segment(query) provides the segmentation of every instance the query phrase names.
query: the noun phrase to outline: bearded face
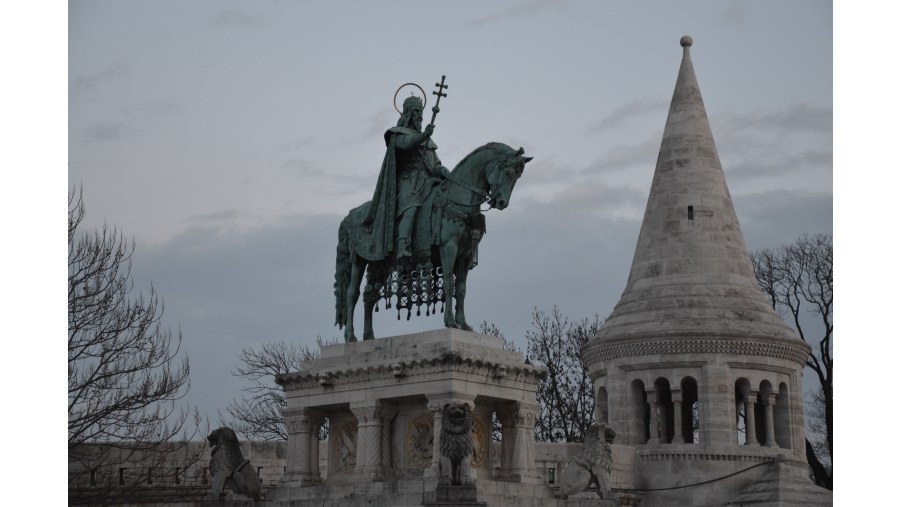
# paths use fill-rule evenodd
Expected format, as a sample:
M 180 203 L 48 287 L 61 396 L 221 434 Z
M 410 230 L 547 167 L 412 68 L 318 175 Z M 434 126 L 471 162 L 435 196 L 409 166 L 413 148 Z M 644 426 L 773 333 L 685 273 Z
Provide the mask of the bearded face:
M 418 131 L 422 131 L 422 125 L 423 113 L 422 109 L 413 107 L 410 113 L 410 127 Z

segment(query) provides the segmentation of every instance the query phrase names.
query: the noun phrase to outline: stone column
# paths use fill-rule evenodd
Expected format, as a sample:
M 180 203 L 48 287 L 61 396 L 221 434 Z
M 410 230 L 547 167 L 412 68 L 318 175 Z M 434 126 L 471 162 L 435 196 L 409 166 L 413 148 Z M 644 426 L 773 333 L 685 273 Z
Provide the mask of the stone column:
M 288 433 L 288 459 L 283 481 L 301 485 L 311 478 L 310 469 L 310 410 L 304 407 L 291 409 L 285 409 L 282 413 Z
M 657 400 L 655 391 L 651 389 L 652 390 L 646 390 L 647 399 L 650 411 L 650 437 L 646 444 L 655 445 L 660 443 L 659 434 L 659 422 L 657 410 Z
M 766 422 L 766 440 L 764 446 L 767 447 L 778 447 L 776 440 L 775 442 L 774 421 L 774 406 L 777 395 L 771 392 L 762 402 L 764 402 Z
M 540 405 L 520 402 L 516 402 L 514 411 L 515 423 L 514 427 L 515 437 L 510 466 L 510 480 L 525 483 L 540 483 L 540 478 L 536 469 L 535 462 L 534 427 L 540 411 Z
M 356 465 L 354 469 L 355 475 L 366 480 L 377 482 L 383 480 L 382 457 L 382 430 L 381 411 L 382 407 L 379 400 L 351 404 L 350 409 L 358 420 Z
M 511 466 L 516 437 L 515 424 L 515 404 L 511 403 L 506 406 L 497 406 L 496 411 L 497 417 L 501 424 L 500 470 L 499 475 L 502 480 L 510 480 Z
M 310 419 L 309 453 L 310 457 L 310 482 L 321 482 L 321 473 L 319 459 L 319 433 L 324 417 L 323 413 L 317 412 L 310 412 Z
M 386 477 L 392 469 L 392 457 L 391 438 L 392 422 L 398 411 L 395 406 L 383 405 L 381 411 L 381 463 L 382 469 Z
M 435 399 L 427 401 L 427 407 L 432 414 L 433 420 L 432 464 L 430 468 L 425 471 L 425 477 L 439 479 L 440 477 L 440 437 L 442 425 L 442 409 L 447 400 L 439 399 Z
M 682 394 L 680 389 L 672 391 L 672 397 L 674 408 L 674 414 L 673 418 L 674 430 L 672 443 L 677 443 L 681 444 L 686 443 L 683 434 L 683 428 L 684 416 L 682 413 Z
M 755 415 L 755 404 L 757 400 L 757 394 L 752 392 L 746 394 L 744 398 L 745 422 L 745 434 L 746 436 L 745 445 L 759 445 L 756 438 Z

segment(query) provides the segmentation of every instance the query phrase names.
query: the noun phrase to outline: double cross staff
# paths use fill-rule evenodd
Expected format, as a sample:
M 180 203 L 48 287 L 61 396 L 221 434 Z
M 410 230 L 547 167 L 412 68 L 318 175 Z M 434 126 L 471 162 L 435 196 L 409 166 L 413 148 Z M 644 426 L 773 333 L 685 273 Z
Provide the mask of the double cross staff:
M 448 88 L 444 83 L 446 76 L 442 75 L 441 83 L 436 83 L 435 85 L 438 89 L 432 93 L 437 96 L 437 100 L 435 106 L 432 107 L 433 115 L 430 123 L 433 127 L 437 114 L 440 110 L 439 105 L 441 97 L 445 97 L 448 95 L 442 91 Z

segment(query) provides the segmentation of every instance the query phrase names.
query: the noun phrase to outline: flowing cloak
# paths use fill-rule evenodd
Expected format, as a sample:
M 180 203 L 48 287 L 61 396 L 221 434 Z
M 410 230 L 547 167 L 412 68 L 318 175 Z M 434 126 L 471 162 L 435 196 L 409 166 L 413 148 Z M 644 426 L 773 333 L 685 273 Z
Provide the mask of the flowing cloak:
M 351 246 L 356 253 L 368 261 L 373 262 L 382 260 L 389 256 L 395 247 L 398 188 L 396 147 L 395 142 L 399 136 L 420 133 L 416 130 L 403 127 L 394 127 L 385 132 L 384 136 L 387 148 L 372 200 L 350 211 L 350 222 L 351 226 L 350 239 Z M 428 138 L 428 149 L 434 149 L 438 147 Z

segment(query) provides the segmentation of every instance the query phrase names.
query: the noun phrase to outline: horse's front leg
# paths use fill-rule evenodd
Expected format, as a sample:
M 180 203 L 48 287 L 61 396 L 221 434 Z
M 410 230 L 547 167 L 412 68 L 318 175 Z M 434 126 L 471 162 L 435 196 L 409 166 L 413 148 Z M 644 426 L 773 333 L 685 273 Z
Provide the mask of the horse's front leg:
M 375 338 L 372 324 L 373 318 L 373 309 L 379 298 L 379 294 L 368 282 L 363 292 L 364 318 L 364 331 L 363 340 L 372 340 Z
M 358 341 L 354 331 L 354 311 L 360 295 L 360 287 L 365 267 L 365 263 L 359 258 L 357 257 L 351 261 L 351 273 L 347 296 L 345 312 L 346 318 L 344 334 L 345 342 L 354 342 Z
M 457 243 L 447 238 L 443 238 L 441 249 L 440 248 L 441 263 L 443 267 L 444 317 L 444 325 L 448 328 L 459 328 L 453 310 L 453 299 L 455 289 L 453 279 L 458 249 Z
M 456 302 L 456 322 L 459 328 L 472 332 L 472 327 L 467 324 L 465 314 L 464 305 L 466 293 L 466 282 L 469 269 L 469 255 L 460 255 L 454 268 L 455 278 L 455 290 L 454 294 Z

